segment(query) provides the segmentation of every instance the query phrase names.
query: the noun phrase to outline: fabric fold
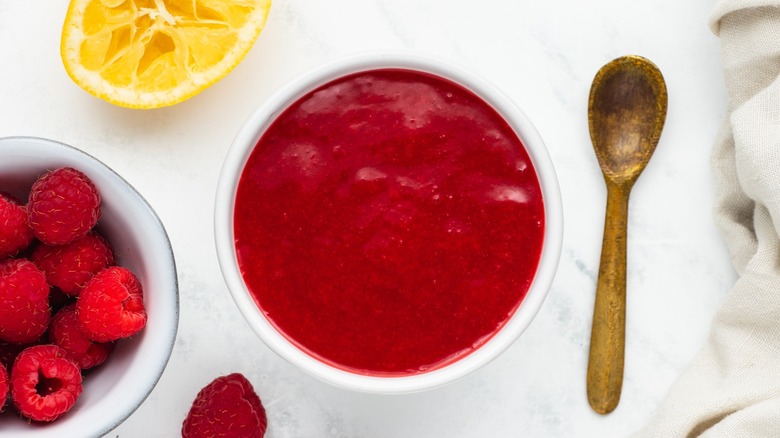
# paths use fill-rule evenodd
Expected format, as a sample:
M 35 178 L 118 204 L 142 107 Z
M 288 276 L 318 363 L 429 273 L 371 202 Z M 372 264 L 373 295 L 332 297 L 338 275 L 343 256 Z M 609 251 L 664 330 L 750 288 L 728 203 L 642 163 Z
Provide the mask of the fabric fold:
M 729 109 L 712 152 L 712 166 L 716 181 L 715 219 L 728 246 L 739 277 L 714 318 L 709 338 L 702 349 L 675 383 L 653 419 L 636 437 L 780 437 L 780 54 L 780 1 L 727 0 L 717 3 L 710 20 L 710 27 L 721 39 L 724 74 L 729 98 Z

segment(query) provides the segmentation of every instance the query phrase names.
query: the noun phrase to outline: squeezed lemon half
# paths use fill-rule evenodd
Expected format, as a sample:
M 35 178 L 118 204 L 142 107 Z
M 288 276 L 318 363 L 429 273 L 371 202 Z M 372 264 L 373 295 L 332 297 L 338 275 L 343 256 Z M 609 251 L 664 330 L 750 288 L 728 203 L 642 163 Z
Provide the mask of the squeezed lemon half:
M 93 95 L 119 106 L 148 109 L 172 105 L 188 99 L 224 77 L 238 65 L 251 48 L 265 24 L 272 0 L 71 0 L 63 28 L 61 44 L 61 55 L 65 69 L 74 82 Z

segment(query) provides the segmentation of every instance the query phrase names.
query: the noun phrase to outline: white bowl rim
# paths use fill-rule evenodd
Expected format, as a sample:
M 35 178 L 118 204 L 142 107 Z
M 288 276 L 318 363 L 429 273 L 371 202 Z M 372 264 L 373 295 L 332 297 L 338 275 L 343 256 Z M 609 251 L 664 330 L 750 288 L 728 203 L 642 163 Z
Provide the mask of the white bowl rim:
M 73 427 L 68 426 L 67 430 L 61 431 L 60 423 L 64 426 L 67 415 L 58 421 L 23 431 L 24 437 L 49 436 L 48 431 L 62 437 L 101 437 L 115 429 L 132 415 L 145 401 L 158 383 L 170 360 L 177 336 L 180 313 L 178 279 L 174 255 L 169 236 L 160 218 L 140 192 L 114 170 L 95 157 L 69 144 L 46 138 L 31 136 L 9 136 L 0 138 L 0 152 L 6 147 L 11 149 L 25 147 L 25 154 L 34 151 L 49 157 L 56 155 L 55 160 L 88 162 L 92 169 L 100 169 L 107 178 L 136 200 L 138 205 L 149 214 L 147 218 L 161 238 L 159 242 L 164 246 L 165 254 L 162 258 L 168 265 L 159 269 L 170 274 L 164 280 L 168 288 L 163 295 L 171 294 L 161 301 L 172 313 L 167 325 L 163 324 L 166 330 L 154 334 L 153 341 L 147 349 L 159 354 L 152 355 L 157 361 L 144 360 L 148 373 L 143 381 L 133 380 L 134 387 L 118 400 L 112 392 L 112 406 L 117 408 L 116 415 L 108 419 L 101 416 L 100 421 L 82 422 Z M 74 163 L 73 167 L 78 168 Z
M 216 192 L 214 225 L 217 254 L 223 276 L 235 303 L 251 327 L 265 344 L 283 358 L 314 377 L 337 386 L 361 392 L 391 394 L 410 393 L 434 388 L 458 379 L 487 364 L 512 344 L 517 337 L 526 329 L 541 307 L 553 281 L 560 256 L 563 236 L 562 202 L 556 174 L 546 148 L 539 134 L 529 119 L 509 98 L 497 89 L 463 69 L 443 60 L 412 53 L 383 53 L 355 55 L 332 62 L 303 74 L 266 99 L 246 120 L 235 137 L 223 163 Z M 275 329 L 260 312 L 244 283 L 237 264 L 233 232 L 233 215 L 235 196 L 238 180 L 251 151 L 268 125 L 289 105 L 310 91 L 334 79 L 351 73 L 386 68 L 411 69 L 436 75 L 450 80 L 472 91 L 496 109 L 515 131 L 525 146 L 535 168 L 542 190 L 545 213 L 544 243 L 536 275 L 521 305 L 505 325 L 484 344 L 463 358 L 443 367 L 424 373 L 406 376 L 381 376 L 363 375 L 347 371 L 325 364 L 299 349 Z

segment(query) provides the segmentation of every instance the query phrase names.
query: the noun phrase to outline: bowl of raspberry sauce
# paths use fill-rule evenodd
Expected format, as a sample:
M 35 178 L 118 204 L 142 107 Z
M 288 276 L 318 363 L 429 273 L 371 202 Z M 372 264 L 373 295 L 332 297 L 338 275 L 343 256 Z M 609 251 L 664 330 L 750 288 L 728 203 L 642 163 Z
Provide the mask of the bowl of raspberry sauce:
M 504 350 L 527 328 L 544 300 L 556 271 L 562 238 L 561 200 L 555 173 L 542 140 L 530 121 L 506 96 L 469 73 L 440 61 L 411 55 L 378 55 L 351 58 L 316 69 L 278 91 L 250 116 L 236 136 L 223 164 L 215 203 L 215 230 L 218 258 L 228 288 L 248 324 L 271 349 L 309 374 L 341 387 L 373 393 L 406 393 L 436 387 L 461 377 L 489 362 Z

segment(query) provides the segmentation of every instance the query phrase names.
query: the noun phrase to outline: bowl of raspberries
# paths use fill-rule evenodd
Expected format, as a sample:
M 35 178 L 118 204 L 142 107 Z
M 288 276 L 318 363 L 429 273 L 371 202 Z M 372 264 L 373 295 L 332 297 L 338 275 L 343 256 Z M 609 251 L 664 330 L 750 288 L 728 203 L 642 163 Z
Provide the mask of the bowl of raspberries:
M 0 429 L 2 437 L 100 437 L 111 431 L 136 410 L 154 388 L 170 357 L 178 325 L 178 287 L 173 253 L 164 226 L 144 198 L 125 180 L 99 160 L 73 147 L 50 140 L 28 137 L 0 138 Z

